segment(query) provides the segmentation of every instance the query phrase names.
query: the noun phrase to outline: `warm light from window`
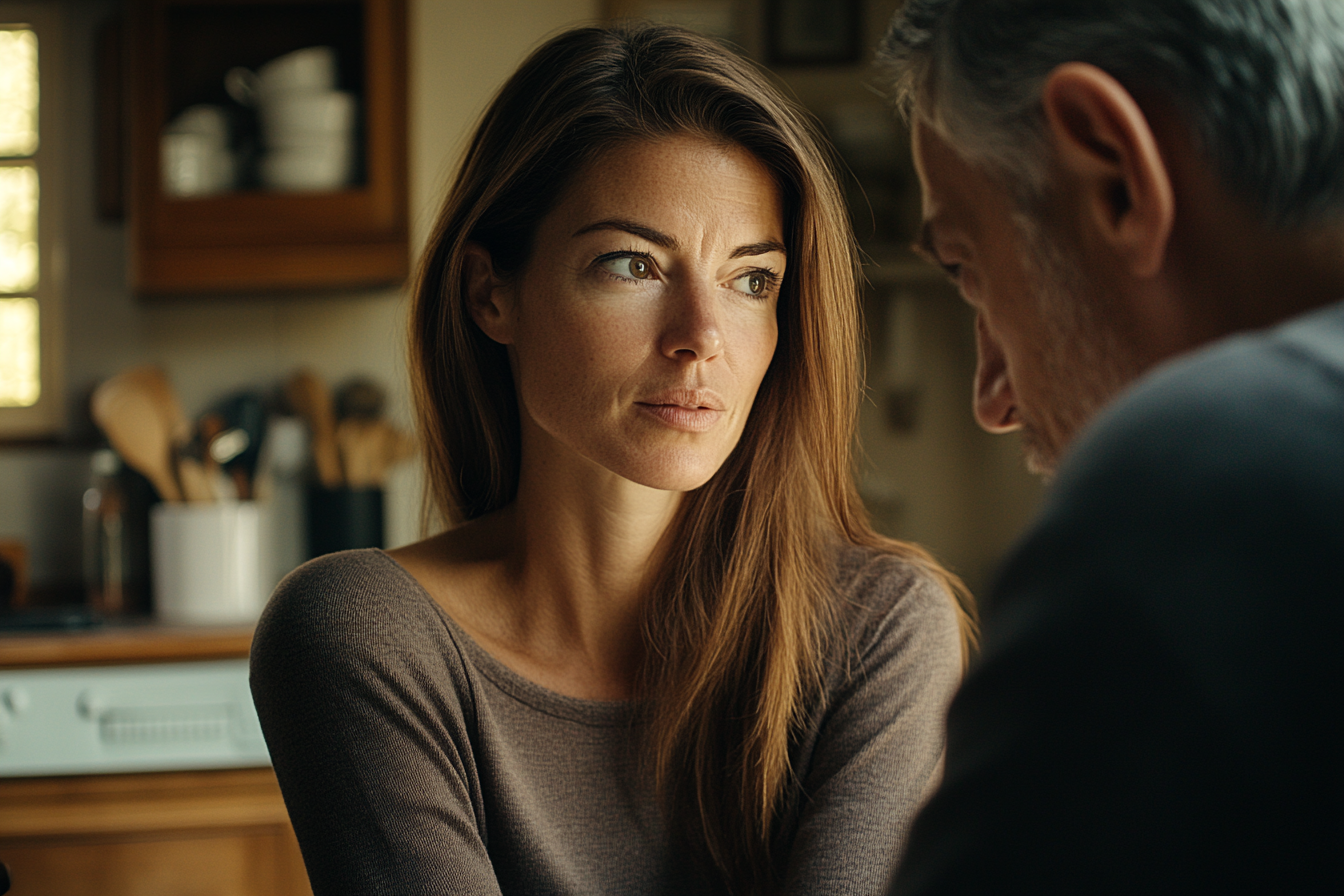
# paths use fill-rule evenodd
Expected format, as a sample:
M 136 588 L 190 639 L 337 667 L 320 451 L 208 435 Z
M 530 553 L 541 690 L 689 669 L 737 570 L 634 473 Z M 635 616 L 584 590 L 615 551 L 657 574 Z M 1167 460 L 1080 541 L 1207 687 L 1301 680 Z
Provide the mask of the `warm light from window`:
M 11 167 L 0 167 L 0 292 L 10 293 L 31 290 L 36 286 L 38 277 L 37 221 L 38 217 L 38 174 L 31 164 Z
M 0 406 L 15 407 L 27 407 L 36 403 L 40 393 L 39 360 L 38 305 L 34 298 L 0 298 Z
M 20 157 L 33 155 L 38 145 L 38 115 L 39 95 L 37 38 L 32 30 L 0 29 L 0 157 Z

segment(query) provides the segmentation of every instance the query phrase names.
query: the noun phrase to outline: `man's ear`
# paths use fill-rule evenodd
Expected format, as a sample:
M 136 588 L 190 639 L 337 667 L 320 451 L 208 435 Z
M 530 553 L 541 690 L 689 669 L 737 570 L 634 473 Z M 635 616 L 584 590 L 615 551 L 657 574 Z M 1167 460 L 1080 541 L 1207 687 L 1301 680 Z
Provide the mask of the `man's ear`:
M 481 244 L 469 241 L 465 246 L 463 260 L 463 272 L 464 298 L 471 317 L 484 333 L 493 340 L 502 344 L 512 344 L 514 336 L 514 303 L 512 291 L 508 283 L 496 273 L 489 251 Z
M 1104 71 L 1086 63 L 1070 62 L 1057 67 L 1047 78 L 1041 94 L 1048 130 L 1066 181 L 1082 192 L 1076 197 L 1086 204 L 1085 213 L 1133 276 L 1150 277 L 1158 273 L 1163 264 L 1176 210 L 1171 176 L 1147 116 L 1126 88 Z

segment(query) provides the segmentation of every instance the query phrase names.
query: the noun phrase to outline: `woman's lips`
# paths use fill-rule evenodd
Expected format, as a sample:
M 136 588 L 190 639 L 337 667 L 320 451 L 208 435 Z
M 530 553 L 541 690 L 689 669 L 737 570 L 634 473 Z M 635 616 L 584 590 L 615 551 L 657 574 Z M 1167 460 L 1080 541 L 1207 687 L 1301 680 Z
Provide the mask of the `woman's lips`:
M 704 432 L 713 427 L 723 413 L 719 410 L 705 407 L 688 408 L 680 405 L 641 403 L 637 405 L 672 428 L 690 432 Z
M 636 403 L 639 407 L 672 428 L 690 432 L 704 432 L 713 427 L 724 412 L 724 404 L 717 395 L 706 390 L 670 390 Z

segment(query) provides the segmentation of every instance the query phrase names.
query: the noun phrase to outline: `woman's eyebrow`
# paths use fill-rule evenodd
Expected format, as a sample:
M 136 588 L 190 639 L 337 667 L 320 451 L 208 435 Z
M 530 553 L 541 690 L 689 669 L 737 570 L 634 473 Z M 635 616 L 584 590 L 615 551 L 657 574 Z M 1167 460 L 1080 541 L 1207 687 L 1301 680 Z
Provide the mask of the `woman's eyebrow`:
M 783 243 L 773 240 L 767 240 L 738 247 L 728 256 L 734 259 L 738 258 L 758 256 L 777 252 L 787 255 L 787 248 Z
M 678 241 L 671 236 L 655 229 L 627 219 L 606 219 L 584 226 L 574 233 L 575 237 L 596 231 L 611 230 L 626 232 L 644 239 L 662 248 L 673 250 L 678 248 Z M 776 240 L 766 240 L 737 247 L 730 254 L 730 258 L 752 257 L 776 252 L 787 255 L 786 245 Z
M 655 229 L 627 219 L 606 219 L 585 226 L 574 233 L 575 237 L 592 232 L 604 230 L 614 230 L 626 232 L 644 239 L 662 248 L 673 250 L 678 247 L 677 241 L 672 237 Z

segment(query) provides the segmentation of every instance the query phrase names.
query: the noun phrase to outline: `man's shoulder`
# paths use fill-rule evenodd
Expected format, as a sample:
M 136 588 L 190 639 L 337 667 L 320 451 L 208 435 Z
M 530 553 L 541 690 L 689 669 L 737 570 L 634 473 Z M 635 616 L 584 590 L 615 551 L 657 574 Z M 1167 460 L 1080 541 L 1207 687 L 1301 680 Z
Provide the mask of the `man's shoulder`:
M 1313 315 L 1281 327 L 1229 339 L 1156 370 L 1113 404 L 1080 438 L 1067 457 L 1035 523 L 1001 575 L 994 603 L 1020 605 L 1020 625 L 1035 626 L 1048 605 L 1055 621 L 1128 611 L 1146 622 L 1184 623 L 1225 614 L 1233 603 L 1269 608 L 1286 593 L 1305 595 L 1337 589 L 1340 576 L 1337 559 L 1344 542 L 1344 371 L 1330 363 L 1328 350 L 1305 347 L 1297 335 L 1337 327 L 1336 337 L 1316 340 L 1327 349 L 1344 334 L 1338 308 L 1318 319 Z
M 1081 436 L 1061 469 L 1057 491 L 1066 492 L 1081 480 L 1103 474 L 1119 484 L 1126 475 L 1162 488 L 1193 484 L 1201 477 L 1244 476 L 1259 471 L 1266 475 L 1329 475 L 1344 451 L 1344 303 L 1339 303 L 1262 331 L 1236 335 L 1158 367 L 1117 400 Z

